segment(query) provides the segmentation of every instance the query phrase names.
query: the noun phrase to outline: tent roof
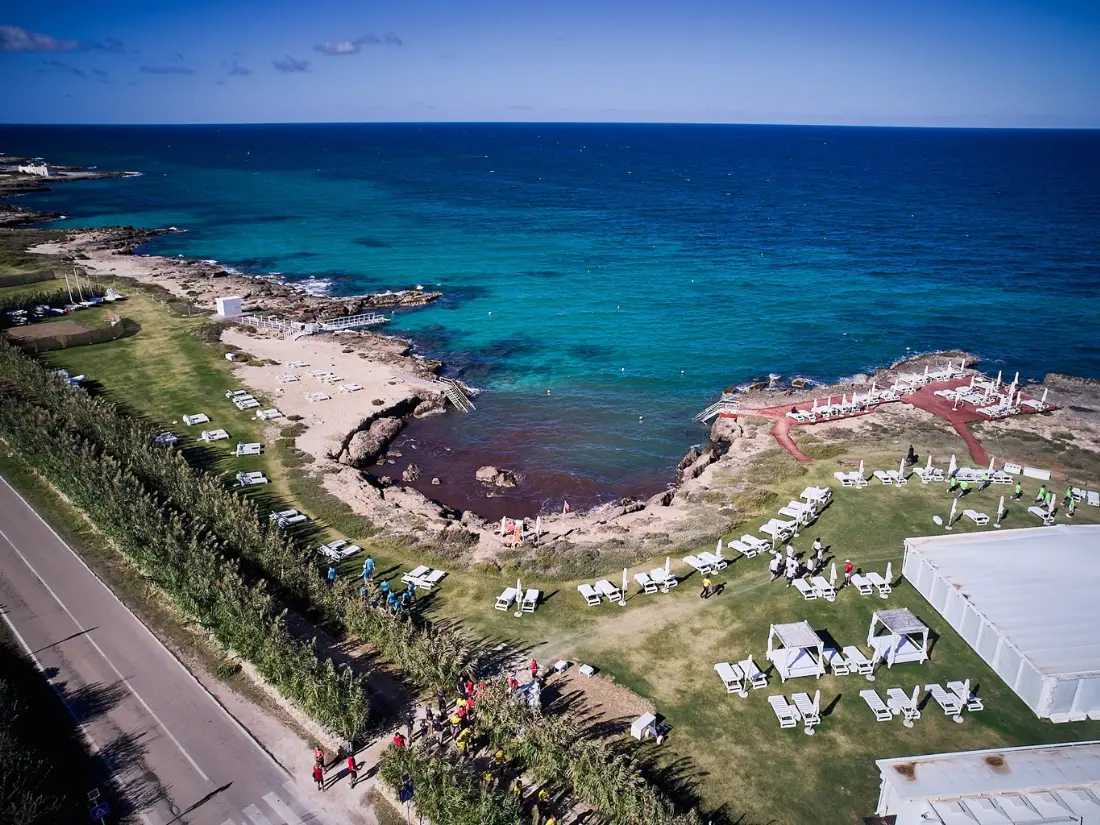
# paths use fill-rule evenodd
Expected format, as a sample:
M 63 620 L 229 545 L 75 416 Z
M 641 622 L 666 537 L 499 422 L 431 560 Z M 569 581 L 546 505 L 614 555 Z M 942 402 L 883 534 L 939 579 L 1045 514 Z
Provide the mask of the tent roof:
M 779 624 L 772 625 L 771 630 L 786 648 L 814 648 L 823 647 L 823 642 L 807 621 L 795 623 Z
M 1058 526 L 906 539 L 906 548 L 921 555 L 949 585 L 957 589 L 973 607 L 1019 650 L 1037 669 L 1045 674 L 1067 676 L 1100 672 L 1100 574 L 1100 525 Z
M 918 620 L 913 613 L 906 608 L 899 608 L 882 611 L 876 611 L 874 615 L 892 634 L 902 634 L 924 632 L 928 627 Z

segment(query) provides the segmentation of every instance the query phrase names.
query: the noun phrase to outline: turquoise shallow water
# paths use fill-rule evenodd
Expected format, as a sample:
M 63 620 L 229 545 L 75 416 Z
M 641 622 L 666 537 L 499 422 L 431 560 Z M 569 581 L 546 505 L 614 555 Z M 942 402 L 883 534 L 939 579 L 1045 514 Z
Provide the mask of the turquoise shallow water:
M 339 293 L 423 285 L 446 292 L 440 305 L 398 316 L 390 330 L 412 336 L 421 350 L 445 359 L 451 372 L 486 390 L 474 415 L 438 418 L 410 432 L 443 469 L 489 458 L 528 474 L 521 495 L 533 501 L 571 495 L 583 503 L 629 491 L 650 491 L 670 480 L 673 463 L 706 433 L 690 419 L 726 386 L 772 372 L 833 379 L 886 364 L 908 353 L 963 346 L 998 367 L 1036 377 L 1050 370 L 1100 378 L 1100 133 L 808 128 L 574 125 L 328 125 L 213 127 L 0 127 L 0 148 L 59 161 L 140 170 L 143 177 L 64 186 L 27 204 L 66 212 L 68 225 L 180 226 L 189 232 L 154 240 L 147 251 L 215 259 L 250 273 L 276 273 Z

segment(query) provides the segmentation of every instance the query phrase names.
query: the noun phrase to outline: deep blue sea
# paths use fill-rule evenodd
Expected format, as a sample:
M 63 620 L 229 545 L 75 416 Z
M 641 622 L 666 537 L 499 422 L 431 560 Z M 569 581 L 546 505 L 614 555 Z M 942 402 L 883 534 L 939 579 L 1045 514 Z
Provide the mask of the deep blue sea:
M 1100 378 L 1100 132 L 653 125 L 299 125 L 162 127 L 0 127 L 0 151 L 43 156 L 52 162 L 141 171 L 142 177 L 65 185 L 25 203 L 66 213 L 65 226 L 127 224 L 188 229 L 153 241 L 145 251 L 215 259 L 249 273 L 273 273 L 341 294 L 422 284 L 447 294 L 439 305 L 398 315 L 389 330 L 412 337 L 421 351 L 445 359 L 451 372 L 484 389 L 475 414 L 443 416 L 410 431 L 423 447 L 448 442 L 453 452 L 435 452 L 435 467 L 490 459 L 528 474 L 522 495 L 553 500 L 569 494 L 582 503 L 630 491 L 655 491 L 670 479 L 675 461 L 706 432 L 691 419 L 727 386 L 773 372 L 827 380 L 869 370 L 915 352 L 962 346 L 999 368 L 1038 378 L 1050 370 Z

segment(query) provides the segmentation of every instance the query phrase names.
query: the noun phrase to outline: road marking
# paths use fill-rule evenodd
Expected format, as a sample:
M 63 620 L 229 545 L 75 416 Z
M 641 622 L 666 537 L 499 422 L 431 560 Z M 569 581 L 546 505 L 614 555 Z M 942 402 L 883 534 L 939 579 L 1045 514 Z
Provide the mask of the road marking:
M 88 632 L 84 634 L 84 638 L 88 641 L 115 673 L 121 681 L 149 714 L 158 724 L 204 781 L 209 782 L 209 778 L 165 724 L 107 656 Z M 0 529 L 0 535 L 41 583 L 51 596 L 70 618 L 79 631 L 85 629 L 67 607 L 4 532 Z
M 236 823 L 232 820 L 226 820 L 226 821 L 221 824 L 223 825 L 236 825 Z
M 335 825 L 334 821 L 326 814 L 318 810 L 313 807 L 314 802 L 307 796 L 306 792 L 293 781 L 284 782 L 283 788 L 292 796 L 296 799 L 301 807 L 308 811 L 313 820 L 324 825 Z
M 289 825 L 304 825 L 302 819 L 295 814 L 293 810 L 276 795 L 273 793 L 267 793 L 263 798 L 272 809 Z
M 187 676 L 216 707 L 235 725 L 263 756 L 286 775 L 290 773 L 259 741 L 211 692 L 153 632 L 90 567 L 84 560 L 3 476 L 0 476 L 0 483 L 14 495 L 55 538 L 110 596 L 133 618 L 135 623 L 151 637 L 172 659 Z
M 256 805 L 250 805 L 243 809 L 243 812 L 254 825 L 272 825 L 272 824 Z

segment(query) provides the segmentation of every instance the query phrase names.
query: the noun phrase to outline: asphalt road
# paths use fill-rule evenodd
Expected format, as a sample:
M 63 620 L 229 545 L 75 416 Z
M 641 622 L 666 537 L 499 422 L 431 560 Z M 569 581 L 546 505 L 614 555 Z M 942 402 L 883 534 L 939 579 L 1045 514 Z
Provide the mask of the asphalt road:
M 303 789 L 237 723 L 5 481 L 0 478 L 0 611 L 19 639 L 63 696 L 87 735 L 123 783 L 135 809 L 131 820 L 144 825 L 334 825 L 333 819 L 316 809 L 316 789 Z

